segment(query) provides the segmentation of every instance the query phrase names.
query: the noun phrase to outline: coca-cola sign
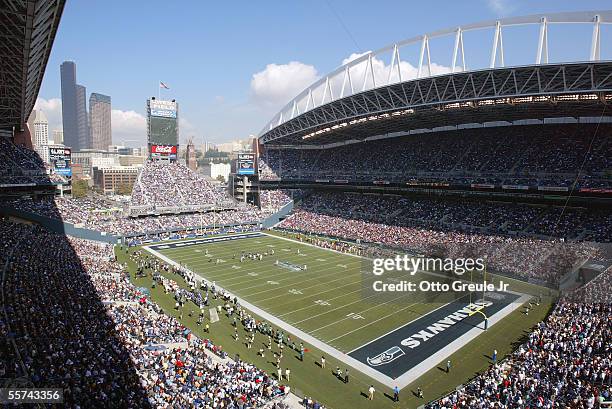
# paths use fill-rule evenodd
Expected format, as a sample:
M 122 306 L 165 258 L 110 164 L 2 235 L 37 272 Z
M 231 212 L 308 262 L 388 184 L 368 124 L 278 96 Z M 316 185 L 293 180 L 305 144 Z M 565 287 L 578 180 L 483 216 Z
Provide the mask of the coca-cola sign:
M 177 146 L 175 145 L 151 145 L 151 153 L 162 154 L 166 155 L 175 154 L 177 153 Z

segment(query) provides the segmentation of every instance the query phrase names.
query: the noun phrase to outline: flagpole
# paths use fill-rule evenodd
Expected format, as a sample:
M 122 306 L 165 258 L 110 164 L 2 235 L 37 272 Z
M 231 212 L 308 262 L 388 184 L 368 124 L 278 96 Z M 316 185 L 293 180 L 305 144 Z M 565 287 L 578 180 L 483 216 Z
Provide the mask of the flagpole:
M 159 80 L 158 85 L 158 100 L 160 100 L 161 84 L 161 80 Z

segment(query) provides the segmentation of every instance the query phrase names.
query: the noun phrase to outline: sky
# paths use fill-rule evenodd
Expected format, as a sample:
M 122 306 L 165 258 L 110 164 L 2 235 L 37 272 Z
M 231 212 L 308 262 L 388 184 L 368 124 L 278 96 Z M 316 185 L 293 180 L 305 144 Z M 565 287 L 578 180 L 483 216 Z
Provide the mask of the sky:
M 181 144 L 192 137 L 195 143 L 209 142 L 220 143 L 256 135 L 281 107 L 316 80 L 356 55 L 408 38 L 441 29 L 504 17 L 578 10 L 604 10 L 610 6 L 610 1 L 594 0 L 439 0 L 425 1 L 393 0 L 308 0 L 212 1 L 190 0 L 170 1 L 146 0 L 68 0 L 66 5 L 44 77 L 36 107 L 43 110 L 49 119 L 50 130 L 61 129 L 60 64 L 67 59 L 77 63 L 77 82 L 87 87 L 88 96 L 93 91 L 112 97 L 113 144 L 144 146 L 146 139 L 145 103 L 147 98 L 158 94 L 160 79 L 171 88 L 160 92 L 162 99 L 175 99 L 179 102 Z M 592 28 L 582 26 L 549 30 L 549 50 L 552 60 L 588 59 Z M 511 36 L 513 29 L 503 34 L 507 65 L 535 60 L 537 28 L 531 28 Z M 470 68 L 486 63 L 492 45 L 491 35 L 476 34 L 466 38 L 466 59 Z M 443 70 L 450 65 L 453 38 L 430 43 L 432 59 Z M 612 28 L 606 27 L 602 34 L 602 58 L 612 58 L 612 47 L 604 47 L 606 37 L 612 39 Z M 401 54 L 415 66 L 418 53 Z M 385 68 L 385 61 L 379 61 L 379 67 Z

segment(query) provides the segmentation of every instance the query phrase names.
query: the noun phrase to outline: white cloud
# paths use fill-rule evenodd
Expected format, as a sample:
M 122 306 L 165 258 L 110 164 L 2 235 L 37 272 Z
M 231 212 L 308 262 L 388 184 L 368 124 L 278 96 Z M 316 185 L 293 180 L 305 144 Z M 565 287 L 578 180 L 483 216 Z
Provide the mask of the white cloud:
M 127 145 L 134 146 L 140 146 L 146 144 L 146 119 L 143 115 L 131 110 L 125 111 L 113 109 L 111 113 L 111 119 L 114 144 L 122 144 L 124 141 Z M 61 99 L 57 98 L 46 99 L 38 97 L 34 109 L 40 110 L 44 112 L 48 119 L 50 132 L 63 129 L 62 124 Z
M 251 83 L 251 92 L 259 109 L 263 108 L 263 113 L 273 115 L 277 109 L 287 104 L 302 91 L 317 81 L 320 77 L 315 67 L 299 62 L 291 62 L 283 65 L 269 64 L 264 70 L 253 75 Z M 317 106 L 330 101 L 330 95 L 337 99 L 341 94 L 347 96 L 351 94 L 351 87 L 349 82 L 344 83 L 344 73 L 340 72 L 330 79 L 331 94 L 325 90 L 327 82 L 323 81 L 312 89 L 312 101 Z M 367 90 L 373 87 L 367 59 L 365 59 L 349 68 L 353 92 L 357 93 L 363 89 L 365 78 Z M 393 83 L 400 81 L 395 64 L 390 77 L 389 72 L 391 67 L 390 63 L 375 57 L 372 60 L 372 68 L 376 86 L 386 85 L 389 80 Z M 402 81 L 406 81 L 417 78 L 418 69 L 406 60 L 399 63 Z M 431 75 L 440 75 L 451 72 L 450 67 L 432 62 L 430 67 Z M 297 109 L 301 112 L 312 106 L 308 96 L 304 95 L 297 102 Z M 354 53 L 342 60 L 342 65 L 357 59 L 370 52 Z M 293 108 L 289 105 L 282 115 L 293 115 Z M 428 69 L 424 65 L 422 76 L 429 75 Z M 342 93 L 343 83 L 345 88 Z M 366 67 L 368 72 L 366 77 Z
M 62 123 L 61 98 L 50 98 L 52 99 L 37 98 L 34 109 L 43 111 L 47 118 L 49 123 L 49 130 L 51 136 L 53 130 L 62 130 Z
M 253 74 L 250 85 L 251 93 L 254 100 L 269 107 L 273 106 L 278 107 L 285 104 L 300 92 L 319 78 L 318 72 L 314 66 L 305 64 L 297 61 L 292 61 L 287 64 L 268 64 L 264 70 Z
M 364 79 L 366 83 L 366 89 L 372 88 L 372 78 L 368 64 L 368 60 L 365 59 L 350 67 L 350 83 L 344 81 L 344 73 L 340 72 L 333 77 L 330 82 L 332 93 L 335 99 L 341 95 L 347 96 L 351 94 L 351 82 L 352 84 L 352 89 L 355 93 L 359 92 L 364 88 Z M 385 62 L 381 59 L 374 57 L 372 60 L 372 69 L 376 86 L 386 85 L 389 80 L 393 83 L 399 81 L 396 64 L 393 67 L 390 78 L 389 75 L 391 65 L 390 61 Z M 402 60 L 399 65 L 402 81 L 408 81 L 416 78 L 418 73 L 418 67 L 413 66 L 410 62 Z M 329 102 L 330 98 L 329 92 L 325 92 L 325 82 L 323 82 L 312 90 L 313 100 L 316 105 Z M 431 75 L 439 75 L 451 72 L 450 67 L 432 62 L 431 67 Z M 342 65 L 346 64 L 368 53 L 353 53 L 342 61 Z M 306 96 L 298 100 L 298 108 L 302 113 L 309 104 Z M 425 76 L 429 74 L 425 65 L 421 76 Z M 344 92 L 341 91 L 344 84 Z M 366 76 L 366 68 L 368 71 Z M 289 114 L 288 110 L 285 114 Z
M 354 53 L 352 54 L 348 57 L 342 60 L 342 65 L 344 65 L 352 61 L 369 53 L 371 51 L 366 51 L 362 53 Z
M 180 144 L 186 144 L 190 138 L 194 138 L 194 144 L 197 137 L 197 130 L 195 126 L 185 117 L 179 117 L 179 126 Z
M 132 110 L 126 111 L 115 109 L 113 109 L 111 113 L 111 118 L 113 138 L 113 144 L 124 144 L 130 146 L 141 146 L 146 144 L 146 117 Z
M 498 15 L 504 15 L 508 14 L 514 10 L 514 6 L 507 0 L 487 0 L 487 5 L 492 11 Z
M 389 74 L 391 63 L 387 64 L 383 61 L 375 57 L 371 60 L 375 79 L 377 85 L 386 84 L 389 79 Z M 363 85 L 364 76 L 367 65 L 367 59 L 351 67 L 351 76 L 355 90 L 356 91 L 360 90 Z M 400 70 L 402 81 L 410 80 L 416 78 L 418 73 L 418 68 L 406 61 L 400 61 Z M 432 75 L 439 75 L 451 72 L 449 67 L 432 62 L 430 67 Z M 368 52 L 359 54 L 355 53 L 346 58 L 342 62 L 343 65 L 360 57 Z M 398 81 L 397 67 L 395 64 L 391 76 L 391 81 Z M 422 69 L 422 75 L 427 75 L 428 72 L 425 64 Z M 371 76 L 368 80 L 368 87 L 371 86 Z M 343 77 L 340 74 L 340 89 Z

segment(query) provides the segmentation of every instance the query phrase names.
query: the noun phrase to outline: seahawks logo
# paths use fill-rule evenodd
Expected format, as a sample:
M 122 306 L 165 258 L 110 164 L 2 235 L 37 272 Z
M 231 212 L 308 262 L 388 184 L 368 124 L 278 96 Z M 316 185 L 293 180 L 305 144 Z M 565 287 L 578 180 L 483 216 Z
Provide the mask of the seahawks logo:
M 404 351 L 398 346 L 394 346 L 372 358 L 369 357 L 366 359 L 368 364 L 373 367 L 382 365 L 387 364 L 391 362 L 400 357 L 405 355 Z

